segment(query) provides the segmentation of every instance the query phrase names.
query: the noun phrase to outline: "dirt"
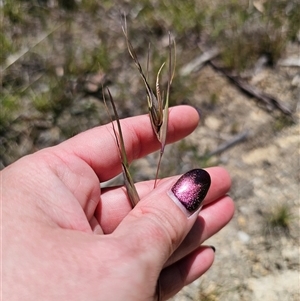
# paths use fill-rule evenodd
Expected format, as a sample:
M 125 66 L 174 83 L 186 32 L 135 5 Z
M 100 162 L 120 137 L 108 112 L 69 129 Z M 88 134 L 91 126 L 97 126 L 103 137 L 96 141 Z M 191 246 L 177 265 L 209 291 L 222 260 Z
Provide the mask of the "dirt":
M 199 81 L 206 78 L 213 79 L 213 83 L 209 79 L 205 85 L 211 85 L 214 91 L 220 91 L 219 100 L 214 110 L 205 115 L 202 125 L 187 139 L 197 145 L 201 153 L 208 149 L 214 149 L 225 140 L 229 140 L 234 136 L 229 129 L 235 121 L 235 131 L 248 133 L 247 139 L 235 146 L 223 152 L 217 160 L 223 166 L 229 170 L 233 180 L 233 185 L 230 194 L 235 201 L 236 211 L 233 220 L 222 231 L 204 243 L 216 246 L 216 257 L 214 265 L 204 276 L 190 286 L 182 290 L 173 300 L 264 300 L 268 301 L 279 300 L 300 300 L 299 255 L 299 212 L 300 206 L 299 175 L 300 130 L 299 123 L 300 86 L 293 86 L 292 82 L 299 72 L 299 68 L 279 68 L 271 69 L 265 68 L 253 77 L 250 82 L 276 96 L 290 106 L 296 108 L 295 117 L 295 124 L 279 131 L 275 131 L 274 116 L 258 107 L 256 101 L 240 93 L 236 88 L 232 87 L 222 75 L 213 75 L 213 71 L 209 66 L 194 78 Z M 279 229 L 269 224 L 268 219 L 281 205 L 288 206 L 290 215 L 288 229 Z M 299 47 L 291 47 L 290 52 L 299 58 Z M 207 97 L 199 85 L 199 99 Z

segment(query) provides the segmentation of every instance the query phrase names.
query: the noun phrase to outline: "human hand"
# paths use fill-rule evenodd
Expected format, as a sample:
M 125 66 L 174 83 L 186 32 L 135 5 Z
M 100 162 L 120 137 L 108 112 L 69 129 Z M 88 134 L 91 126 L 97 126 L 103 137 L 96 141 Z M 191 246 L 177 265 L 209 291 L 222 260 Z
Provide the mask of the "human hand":
M 220 230 L 233 216 L 233 202 L 226 194 L 230 187 L 230 179 L 226 171 L 218 167 L 207 169 L 211 178 L 211 187 L 204 201 L 204 206 L 201 211 L 188 217 L 173 201 L 167 193 L 177 180 L 178 176 L 161 180 L 153 191 L 153 180 L 136 184 L 141 200 L 132 211 L 124 187 L 100 189 L 99 183 L 109 180 L 121 171 L 120 161 L 113 134 L 111 124 L 93 129 L 76 136 L 57 146 L 43 150 L 22 158 L 6 168 L 1 173 L 2 231 L 2 276 L 3 300 L 131 300 L 156 300 L 156 284 L 159 277 L 163 301 L 171 297 L 185 285 L 193 281 L 204 273 L 213 264 L 214 252 L 210 247 L 200 246 L 205 240 Z M 121 121 L 128 156 L 131 161 L 159 149 L 159 145 L 150 125 L 147 115 L 125 119 Z M 186 136 L 194 130 L 198 122 L 198 115 L 194 109 L 184 106 L 170 109 L 168 140 L 169 144 Z

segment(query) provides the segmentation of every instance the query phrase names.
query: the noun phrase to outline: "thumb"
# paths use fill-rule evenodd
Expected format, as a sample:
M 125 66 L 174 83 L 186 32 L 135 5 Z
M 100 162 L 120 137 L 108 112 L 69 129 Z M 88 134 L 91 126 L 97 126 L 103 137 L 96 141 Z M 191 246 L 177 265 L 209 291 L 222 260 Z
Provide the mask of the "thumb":
M 193 169 L 182 176 L 176 181 L 171 179 L 158 186 L 152 192 L 142 199 L 134 209 L 126 216 L 112 234 L 115 236 L 124 238 L 124 246 L 127 246 L 135 256 L 141 256 L 147 266 L 152 266 L 158 270 L 161 270 L 164 264 L 181 243 L 195 222 L 201 207 L 203 201 L 208 191 L 211 181 L 209 174 L 205 170 L 199 169 Z

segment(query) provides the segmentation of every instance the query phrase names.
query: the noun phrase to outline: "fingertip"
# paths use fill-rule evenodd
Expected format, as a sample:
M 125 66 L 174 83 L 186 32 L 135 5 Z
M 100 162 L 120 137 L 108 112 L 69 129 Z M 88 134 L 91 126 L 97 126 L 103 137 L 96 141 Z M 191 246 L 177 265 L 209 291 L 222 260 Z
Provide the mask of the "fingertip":
M 197 109 L 191 106 L 187 105 L 178 105 L 180 106 L 171 107 L 170 110 L 170 118 L 176 118 L 176 122 L 177 121 L 181 123 L 185 123 L 193 125 L 195 127 L 197 127 L 199 123 L 200 119 L 200 115 Z
M 215 200 L 222 196 L 227 194 L 229 191 L 231 187 L 231 179 L 230 175 L 227 170 L 222 167 L 211 167 L 206 169 L 206 170 L 210 175 L 212 184 L 210 189 L 206 198 L 206 200 Z
M 191 268 L 187 277 L 185 285 L 187 285 L 194 281 L 205 273 L 213 264 L 215 257 L 215 252 L 212 246 L 208 246 L 202 245 L 195 250 L 187 257 L 189 260 L 189 264 Z
M 201 246 L 195 250 L 188 255 L 172 265 L 168 267 L 163 270 L 160 277 L 162 289 L 166 298 L 170 298 L 173 296 L 185 286 L 191 283 L 197 279 L 205 273 L 212 265 L 215 257 L 214 252 L 210 246 Z
M 201 240 L 203 241 L 207 239 L 222 229 L 226 225 L 229 223 L 233 216 L 235 211 L 234 201 L 228 196 L 224 196 L 204 206 L 199 215 L 200 217 L 198 223 L 195 223 L 196 227 L 195 226 L 195 231 L 201 227 L 202 233 Z M 203 227 L 202 223 L 203 219 L 205 222 L 205 227 Z

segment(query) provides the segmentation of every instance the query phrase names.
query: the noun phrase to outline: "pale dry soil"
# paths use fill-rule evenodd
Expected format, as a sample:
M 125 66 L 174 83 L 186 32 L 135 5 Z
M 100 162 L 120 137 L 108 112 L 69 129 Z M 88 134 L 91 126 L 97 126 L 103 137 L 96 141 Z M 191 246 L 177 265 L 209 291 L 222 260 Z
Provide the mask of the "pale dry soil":
M 213 266 L 205 275 L 184 289 L 172 301 L 201 300 L 237 300 L 254 301 L 258 300 L 271 301 L 279 300 L 292 301 L 300 300 L 299 254 L 299 211 L 300 207 L 299 172 L 300 132 L 299 124 L 300 110 L 300 85 L 295 83 L 295 77 L 299 76 L 300 69 L 278 67 L 271 69 L 265 68 L 251 78 L 250 83 L 278 97 L 286 104 L 295 109 L 295 124 L 278 131 L 274 130 L 274 116 L 258 107 L 255 101 L 231 86 L 222 75 L 217 75 L 209 66 L 194 78 L 203 84 L 203 78 L 209 79 L 213 78 L 213 82 L 206 80 L 206 87 L 213 85 L 215 91 L 219 91 L 217 108 L 209 115 L 204 117 L 201 125 L 187 140 L 197 145 L 200 152 L 215 149 L 218 145 L 235 135 L 229 131 L 234 119 L 236 133 L 248 131 L 248 139 L 222 153 L 216 161 L 229 170 L 233 180 L 233 186 L 230 194 L 235 199 L 236 210 L 233 220 L 215 236 L 204 243 L 216 246 L 216 258 Z M 269 224 L 268 219 L 277 208 L 285 204 L 289 209 L 291 215 L 288 230 L 279 229 Z M 299 48 L 291 48 L 287 55 L 299 56 Z M 199 99 L 207 97 L 204 91 L 199 84 Z

